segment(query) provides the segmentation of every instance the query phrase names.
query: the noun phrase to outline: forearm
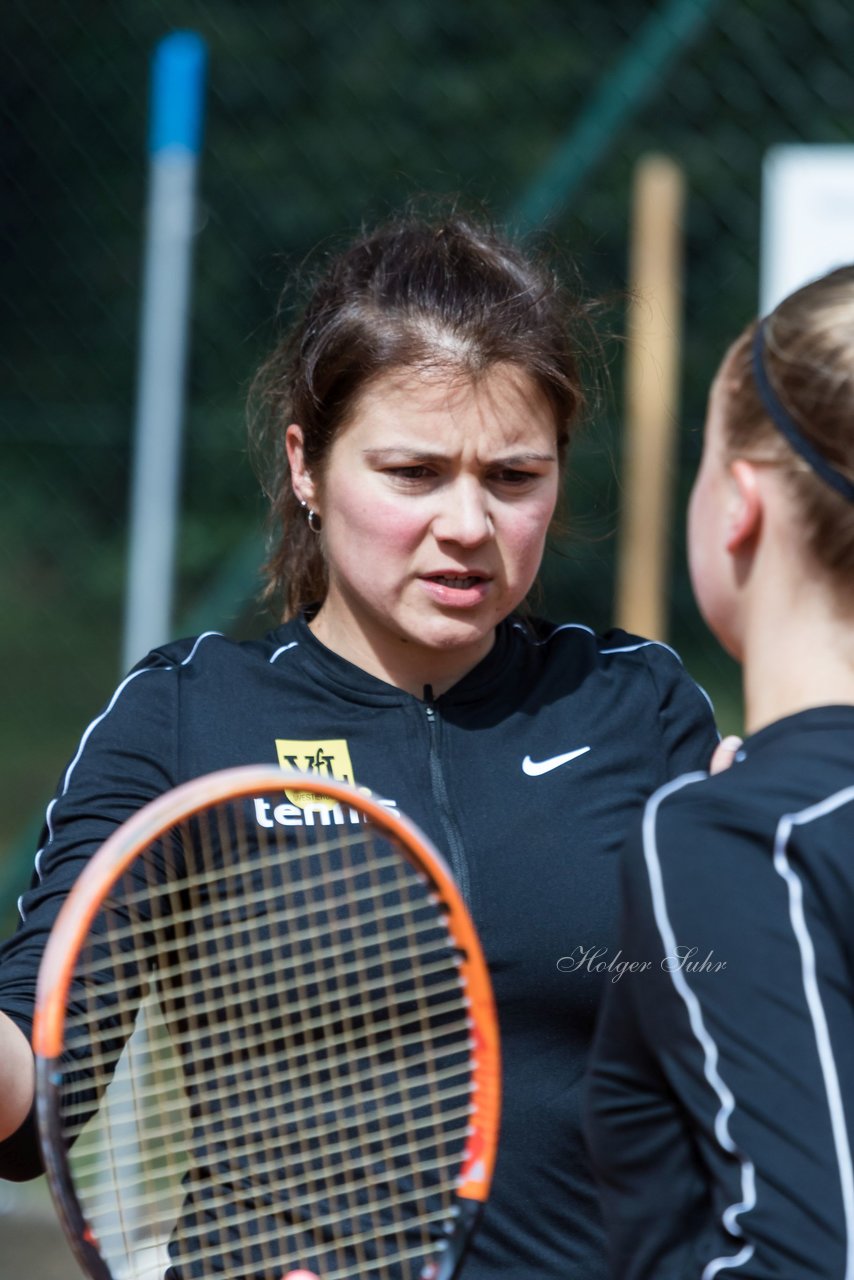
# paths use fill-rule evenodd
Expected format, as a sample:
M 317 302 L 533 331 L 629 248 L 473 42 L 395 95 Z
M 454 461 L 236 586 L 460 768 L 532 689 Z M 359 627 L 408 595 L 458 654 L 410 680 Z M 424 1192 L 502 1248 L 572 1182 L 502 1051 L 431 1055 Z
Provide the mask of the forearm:
M 34 1096 L 34 1061 L 31 1047 L 22 1031 L 8 1016 L 0 1012 L 0 1142 L 18 1130 L 27 1117 L 32 1107 Z

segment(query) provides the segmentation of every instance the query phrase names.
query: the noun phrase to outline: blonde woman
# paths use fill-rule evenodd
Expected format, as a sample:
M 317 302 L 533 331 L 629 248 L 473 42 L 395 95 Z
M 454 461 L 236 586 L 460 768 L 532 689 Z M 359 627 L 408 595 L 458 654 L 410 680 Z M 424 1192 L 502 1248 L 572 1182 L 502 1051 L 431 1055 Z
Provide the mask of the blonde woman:
M 602 1186 L 613 1275 L 623 1280 L 710 1280 L 712 1276 L 846 1278 L 854 1274 L 854 849 L 854 267 L 845 267 L 798 291 L 742 334 L 727 354 L 711 390 L 703 456 L 688 514 L 690 565 L 697 602 L 717 638 L 743 665 L 747 736 L 731 769 L 712 778 L 695 772 L 665 784 L 647 804 L 642 826 L 624 856 L 624 905 L 620 943 L 626 960 L 640 966 L 609 989 L 598 1034 L 589 1089 L 588 1134 Z

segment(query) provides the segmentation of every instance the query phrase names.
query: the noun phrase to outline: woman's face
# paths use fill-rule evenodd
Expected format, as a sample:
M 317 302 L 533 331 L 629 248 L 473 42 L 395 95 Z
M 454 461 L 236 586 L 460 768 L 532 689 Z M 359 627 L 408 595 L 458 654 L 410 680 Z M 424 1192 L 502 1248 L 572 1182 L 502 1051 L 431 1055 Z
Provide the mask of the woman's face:
M 496 624 L 521 603 L 536 577 L 558 494 L 559 472 L 554 415 L 544 396 L 526 375 L 510 365 L 496 367 L 476 383 L 446 374 L 396 371 L 368 386 L 332 445 L 320 477 L 310 475 L 302 464 L 301 429 L 290 427 L 288 441 L 295 492 L 323 517 L 322 542 L 328 568 L 329 591 L 311 629 L 330 648 L 372 673 L 420 695 L 428 682 L 437 692 L 455 682 L 491 649 Z

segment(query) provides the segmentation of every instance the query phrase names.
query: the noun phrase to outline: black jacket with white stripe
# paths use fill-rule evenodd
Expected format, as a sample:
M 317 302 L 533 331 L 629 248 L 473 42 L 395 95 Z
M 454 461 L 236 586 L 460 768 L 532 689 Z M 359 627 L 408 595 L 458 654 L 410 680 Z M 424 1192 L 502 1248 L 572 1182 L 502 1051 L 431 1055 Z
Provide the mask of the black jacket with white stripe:
M 664 786 L 647 804 L 641 829 L 625 849 L 620 961 L 628 966 L 607 990 L 590 1072 L 586 1126 L 611 1231 L 612 1275 L 622 1280 L 706 1280 L 718 1274 L 755 1280 L 846 1277 L 854 1274 L 854 912 L 854 706 L 829 706 L 792 715 L 749 737 L 732 770 L 711 778 L 692 774 Z
M 491 968 L 501 1023 L 505 1101 L 494 1191 L 463 1275 L 468 1280 L 536 1274 L 540 1280 L 597 1280 L 605 1274 L 602 1226 L 579 1125 L 579 1091 L 604 976 L 592 966 L 569 973 L 561 963 L 576 946 L 611 946 L 616 926 L 617 855 L 632 816 L 655 787 L 688 769 L 706 765 L 717 739 L 709 704 L 670 649 L 616 632 L 598 638 L 585 627 L 504 622 L 488 657 L 436 701 L 422 701 L 358 669 L 323 647 L 300 618 L 272 632 L 264 641 L 237 644 L 215 633 L 161 648 L 136 667 L 87 731 L 48 812 L 48 827 L 33 886 L 22 898 L 22 924 L 0 958 L 0 1007 L 29 1029 L 39 956 L 64 894 L 92 853 L 113 828 L 147 800 L 186 779 L 232 765 L 273 761 L 326 771 L 369 787 L 416 822 L 447 857 L 474 915 Z M 20 1171 L 27 1133 L 0 1148 L 0 1173 Z M 258 814 L 260 823 L 299 821 L 301 810 L 278 806 Z

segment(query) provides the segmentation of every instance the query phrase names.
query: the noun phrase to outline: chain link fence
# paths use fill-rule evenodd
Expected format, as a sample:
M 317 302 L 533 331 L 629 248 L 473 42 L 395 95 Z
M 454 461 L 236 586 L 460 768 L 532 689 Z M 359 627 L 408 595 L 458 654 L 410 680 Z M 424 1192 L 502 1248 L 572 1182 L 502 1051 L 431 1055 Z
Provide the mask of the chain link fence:
M 5 198 L 0 209 L 5 265 L 1 353 L 0 644 L 5 685 L 1 734 L 0 877 L 5 898 L 24 881 L 32 828 L 81 731 L 118 680 L 144 215 L 149 60 L 161 36 L 179 27 L 196 30 L 209 46 L 209 75 L 195 262 L 188 411 L 184 444 L 176 635 L 211 626 L 244 636 L 270 623 L 253 601 L 263 512 L 244 447 L 243 402 L 252 370 L 271 341 L 281 286 L 315 247 L 334 243 L 420 194 L 458 194 L 576 262 L 589 294 L 609 299 L 602 325 L 618 335 L 623 326 L 632 176 L 639 156 L 662 151 L 682 167 L 687 187 L 684 239 L 684 347 L 669 638 L 717 700 L 725 728 L 739 727 L 735 671 L 705 634 L 689 596 L 681 530 L 686 495 L 698 454 L 706 388 L 724 347 L 758 306 L 760 167 L 766 148 L 781 142 L 846 142 L 854 133 L 850 71 L 854 26 L 847 0 L 612 0 L 608 5 L 571 5 L 554 0 L 319 0 L 308 6 L 281 0 L 122 0 L 6 0 L 2 22 Z M 614 341 L 602 404 L 576 450 L 570 489 L 570 536 L 550 555 L 544 575 L 545 610 L 605 628 L 613 617 L 615 530 L 620 493 L 622 347 Z

